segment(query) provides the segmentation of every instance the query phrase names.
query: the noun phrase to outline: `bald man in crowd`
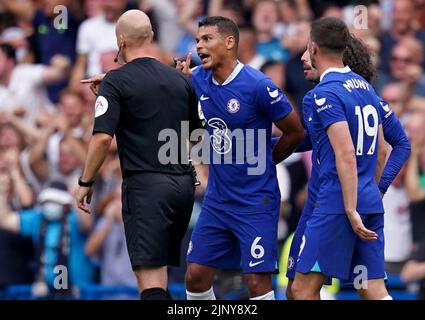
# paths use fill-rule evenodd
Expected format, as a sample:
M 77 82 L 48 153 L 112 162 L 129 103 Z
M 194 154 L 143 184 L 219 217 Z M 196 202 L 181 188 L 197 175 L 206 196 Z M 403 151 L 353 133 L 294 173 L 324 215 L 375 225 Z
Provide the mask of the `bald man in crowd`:
M 119 51 L 116 57 L 124 63 L 120 68 L 108 72 L 102 82 L 95 105 L 95 120 L 93 134 L 90 142 L 84 171 L 78 182 L 80 186 L 76 196 L 77 207 L 81 213 L 90 213 L 90 201 L 93 192 L 92 188 L 96 175 L 104 160 L 114 135 L 116 136 L 123 179 L 122 188 L 122 210 L 127 246 L 132 266 L 137 278 L 142 300 L 167 300 L 172 298 L 167 289 L 167 266 L 179 266 L 181 243 L 190 219 L 194 200 L 194 183 L 186 143 L 171 146 L 169 157 L 164 157 L 161 148 L 165 144 L 160 137 L 160 132 L 166 129 L 178 136 L 177 143 L 184 141 L 181 122 L 188 122 L 190 131 L 200 127 L 197 111 L 197 98 L 190 83 L 181 72 L 161 63 L 149 56 L 147 46 L 152 42 L 153 33 L 150 21 L 146 14 L 138 10 L 131 10 L 124 13 L 116 23 L 116 37 Z

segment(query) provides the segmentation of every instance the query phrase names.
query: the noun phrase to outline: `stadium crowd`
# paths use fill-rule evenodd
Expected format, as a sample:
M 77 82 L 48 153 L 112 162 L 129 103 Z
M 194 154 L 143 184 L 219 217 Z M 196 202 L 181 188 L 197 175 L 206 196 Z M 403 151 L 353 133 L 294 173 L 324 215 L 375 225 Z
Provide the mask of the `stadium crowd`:
M 319 17 L 339 17 L 349 25 L 353 34 L 367 45 L 371 52 L 377 72 L 374 86 L 403 124 L 411 143 L 412 151 L 409 160 L 383 198 L 385 210 L 385 252 L 387 272 L 391 275 L 399 275 L 406 284 L 415 283 L 419 298 L 425 299 L 425 0 L 349 0 L 337 1 L 315 0 L 20 0 L 0 0 L 0 296 L 11 285 L 32 284 L 32 294 L 42 296 L 46 291 L 45 281 L 52 283 L 57 273 L 55 266 L 64 265 L 69 268 L 70 289 L 91 285 L 136 287 L 136 279 L 132 273 L 122 228 L 119 160 L 115 143 L 111 148 L 96 180 L 93 202 L 94 215 L 76 214 L 73 198 L 93 127 L 95 97 L 82 79 L 120 67 L 114 60 L 118 50 L 115 35 L 115 22 L 126 9 L 138 8 L 148 13 L 153 23 L 155 40 L 150 47 L 151 55 L 166 64 L 173 65 L 173 56 L 184 60 L 189 52 L 193 52 L 192 64 L 199 65 L 195 37 L 199 19 L 206 16 L 220 15 L 233 19 L 240 28 L 239 60 L 263 72 L 281 87 L 301 116 L 302 97 L 314 86 L 304 78 L 301 57 L 308 43 L 310 22 Z M 284 249 L 287 238 L 295 229 L 306 198 L 308 176 L 311 165 L 309 153 L 298 153 L 277 166 L 281 199 L 281 218 L 279 224 L 279 242 Z M 219 273 L 218 298 L 245 297 L 234 293 L 241 287 L 241 278 L 237 270 Z M 208 167 L 200 164 L 195 167 L 202 184 L 197 188 L 191 226 L 196 222 L 208 178 Z M 170 271 L 170 282 L 182 283 L 185 265 Z M 186 244 L 181 255 L 184 259 L 191 231 L 189 226 Z M 56 207 L 42 205 L 49 199 L 58 203 Z

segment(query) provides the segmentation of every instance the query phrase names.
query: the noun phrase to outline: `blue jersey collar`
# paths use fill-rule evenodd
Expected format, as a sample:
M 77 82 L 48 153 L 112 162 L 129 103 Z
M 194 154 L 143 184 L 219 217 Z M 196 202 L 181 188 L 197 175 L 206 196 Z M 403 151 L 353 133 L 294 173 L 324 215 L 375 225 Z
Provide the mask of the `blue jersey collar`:
M 235 68 L 229 76 L 221 85 L 222 86 L 229 84 L 232 80 L 233 81 L 243 68 L 244 64 L 239 61 L 237 61 L 237 65 Z M 216 85 L 220 85 L 214 78 L 213 76 L 212 78 L 212 82 Z
M 322 74 L 320 78 L 320 81 L 322 81 L 325 75 L 331 72 L 343 73 L 347 73 L 351 71 L 351 70 L 348 65 L 343 68 L 338 68 L 332 67 L 325 70 Z

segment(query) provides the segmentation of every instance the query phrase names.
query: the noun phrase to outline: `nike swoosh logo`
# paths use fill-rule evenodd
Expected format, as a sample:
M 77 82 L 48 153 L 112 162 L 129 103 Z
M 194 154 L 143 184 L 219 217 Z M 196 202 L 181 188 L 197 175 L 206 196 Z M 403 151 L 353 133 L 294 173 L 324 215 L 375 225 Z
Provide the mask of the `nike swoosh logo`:
M 249 267 L 251 267 L 251 268 L 256 266 L 264 262 L 264 260 L 263 260 L 256 262 L 250 261 L 249 263 Z
M 381 106 L 384 110 L 384 111 L 389 112 L 391 110 L 389 105 L 388 103 L 386 104 L 382 102 L 380 102 Z
M 210 99 L 208 98 L 210 97 L 206 97 L 203 95 L 201 95 L 200 100 L 203 101 Z
M 315 103 L 319 106 L 321 106 L 326 102 L 326 98 L 317 99 L 316 94 L 314 94 Z
M 271 90 L 268 86 L 267 88 L 268 92 L 271 98 L 275 98 L 278 97 L 279 94 L 278 89 L 273 90 L 275 91 L 269 91 Z

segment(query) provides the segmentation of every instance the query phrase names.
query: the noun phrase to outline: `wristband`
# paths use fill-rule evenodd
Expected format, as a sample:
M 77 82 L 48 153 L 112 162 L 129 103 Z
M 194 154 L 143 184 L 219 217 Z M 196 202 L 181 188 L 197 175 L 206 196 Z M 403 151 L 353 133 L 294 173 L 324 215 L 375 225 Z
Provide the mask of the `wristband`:
M 78 181 L 78 185 L 82 187 L 91 187 L 94 183 L 95 181 L 94 180 L 87 182 L 83 181 L 82 178 L 83 177 L 79 177 Z

